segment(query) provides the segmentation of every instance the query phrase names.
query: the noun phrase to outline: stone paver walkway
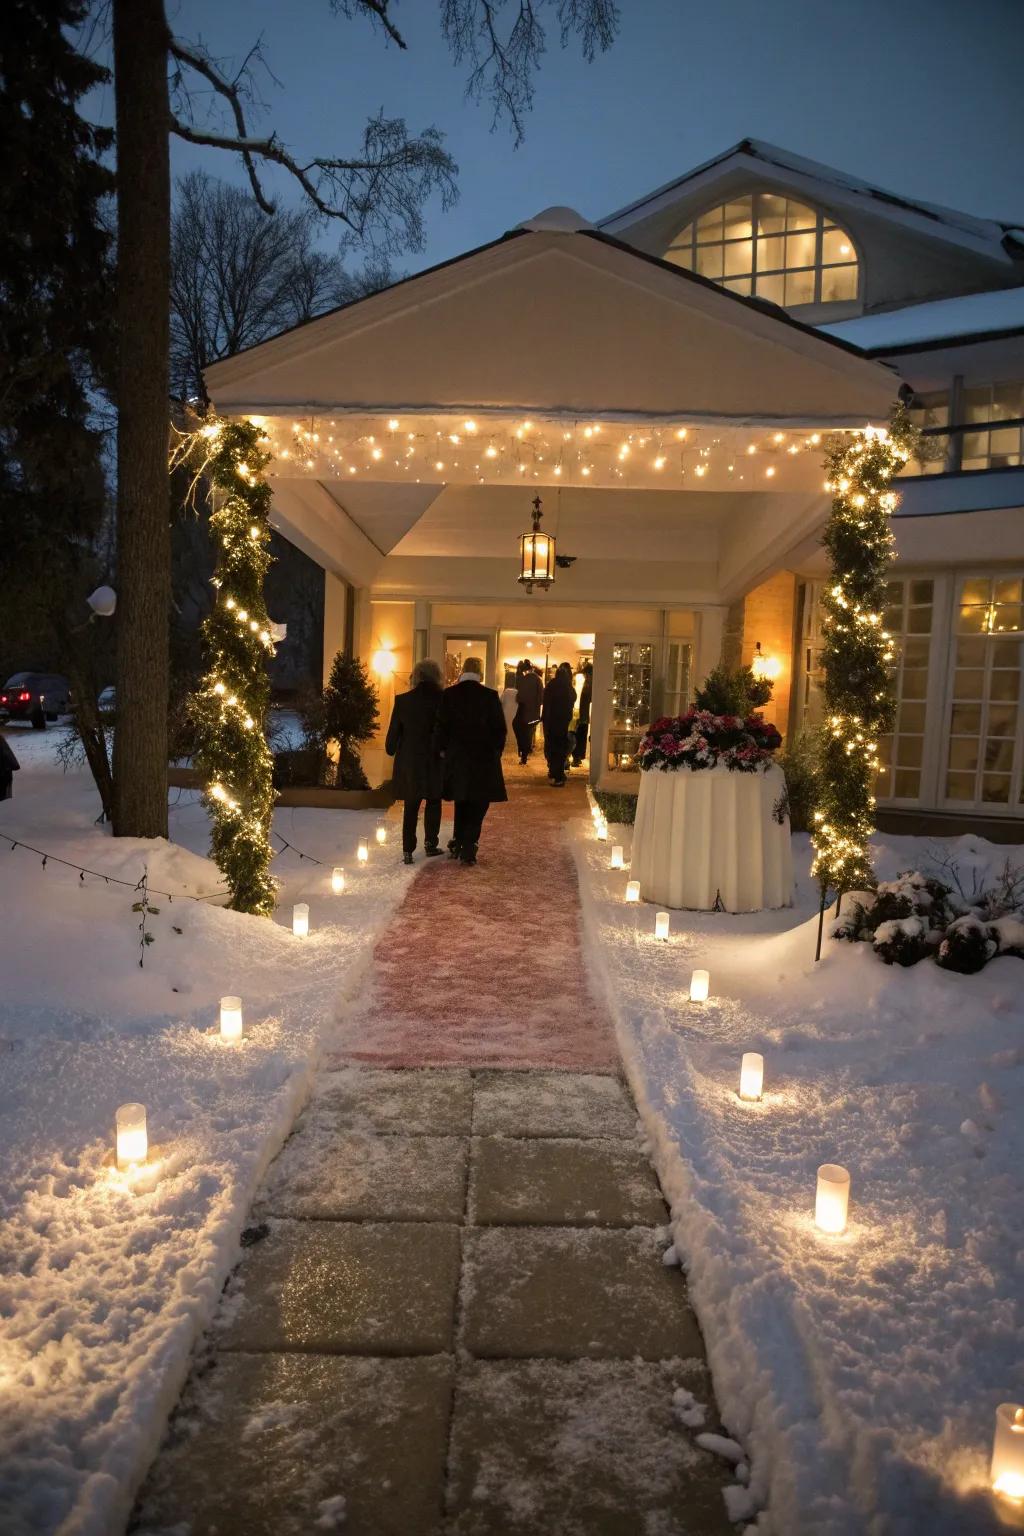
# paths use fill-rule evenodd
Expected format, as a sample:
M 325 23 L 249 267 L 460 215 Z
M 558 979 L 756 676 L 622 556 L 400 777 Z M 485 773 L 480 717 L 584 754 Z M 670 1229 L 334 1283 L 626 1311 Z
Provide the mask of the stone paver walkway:
M 436 861 L 422 870 L 378 951 L 368 997 L 346 1017 L 313 1099 L 268 1175 L 245 1238 L 246 1249 L 139 1502 L 131 1530 L 166 1536 L 461 1536 L 716 1536 L 729 1530 L 721 1492 L 731 1469 L 695 1444 L 673 1413 L 673 1391 L 685 1387 L 715 1415 L 703 1346 L 680 1272 L 663 1264 L 667 1210 L 636 1136 L 636 1113 L 619 1074 L 610 1021 L 586 986 L 575 870 L 558 820 L 583 804 L 582 784 L 554 792 L 536 779 L 520 784 L 486 824 L 479 867 L 467 869 Z

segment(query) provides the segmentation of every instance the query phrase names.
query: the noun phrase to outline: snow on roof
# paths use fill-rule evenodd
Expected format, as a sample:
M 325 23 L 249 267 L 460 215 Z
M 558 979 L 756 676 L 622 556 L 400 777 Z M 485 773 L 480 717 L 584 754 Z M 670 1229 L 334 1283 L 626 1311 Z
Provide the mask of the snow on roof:
M 1024 329 L 1024 286 L 953 297 L 863 316 L 817 327 L 823 333 L 870 351 L 879 352 L 949 339 L 976 338 Z
M 812 178 L 829 184 L 849 194 L 911 213 L 972 239 L 1001 247 L 1005 235 L 1019 232 L 1019 221 L 1004 221 L 982 219 L 960 211 L 899 195 L 819 162 L 792 153 L 763 140 L 745 138 L 727 150 L 599 221 L 599 228 L 614 226 L 629 214 L 638 214 L 649 204 L 705 173 L 736 157 L 746 156 L 791 173 Z

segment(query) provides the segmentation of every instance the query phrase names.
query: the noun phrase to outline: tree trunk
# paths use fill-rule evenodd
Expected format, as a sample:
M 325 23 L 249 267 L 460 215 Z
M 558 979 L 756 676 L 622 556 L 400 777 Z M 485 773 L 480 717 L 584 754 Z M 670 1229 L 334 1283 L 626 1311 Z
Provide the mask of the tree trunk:
M 116 835 L 166 838 L 169 668 L 169 622 L 171 587 L 168 486 L 170 217 L 169 124 L 167 73 L 169 35 L 162 0 L 113 0 L 118 214 L 117 525 L 117 723 L 115 732 L 113 829 Z

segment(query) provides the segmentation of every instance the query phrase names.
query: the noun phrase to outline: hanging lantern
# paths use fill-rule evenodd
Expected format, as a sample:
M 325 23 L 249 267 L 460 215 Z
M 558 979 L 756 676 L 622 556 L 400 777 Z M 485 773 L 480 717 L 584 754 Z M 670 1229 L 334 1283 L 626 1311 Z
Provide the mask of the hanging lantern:
M 555 559 L 556 545 L 554 536 L 541 531 L 542 499 L 538 496 L 533 499 L 532 531 L 523 534 L 520 539 L 521 555 L 521 570 L 518 579 L 528 591 L 532 591 L 535 585 L 545 590 L 553 583 L 555 576 Z

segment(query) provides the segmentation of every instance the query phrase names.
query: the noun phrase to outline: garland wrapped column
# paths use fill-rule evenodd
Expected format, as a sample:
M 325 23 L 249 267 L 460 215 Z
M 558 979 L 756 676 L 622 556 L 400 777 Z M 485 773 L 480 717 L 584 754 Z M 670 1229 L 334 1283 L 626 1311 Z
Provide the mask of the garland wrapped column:
M 263 476 L 271 457 L 261 446 L 266 435 L 250 422 L 211 422 L 194 435 L 205 447 L 204 473 L 212 480 L 215 500 L 209 526 L 219 560 L 214 577 L 215 602 L 201 629 L 207 670 L 191 703 L 199 733 L 195 761 L 205 781 L 204 799 L 212 816 L 211 854 L 229 885 L 233 909 L 258 915 L 273 911 L 276 885 L 269 872 L 272 853 L 269 837 L 274 798 L 272 757 L 265 738 L 264 724 L 270 691 L 266 665 L 275 650 L 263 592 L 265 577 L 272 558 L 269 551 L 271 491 Z
M 912 453 L 916 432 L 901 405 L 894 410 L 889 430 L 871 428 L 834 438 L 827 459 L 827 488 L 833 495 L 832 511 L 822 539 L 831 561 L 822 596 L 825 718 L 818 745 L 817 801 L 812 834 L 815 856 L 812 871 L 818 882 L 823 906 L 830 890 L 838 893 L 874 884 L 868 841 L 874 826 L 875 788 L 879 765 L 879 737 L 892 728 L 894 709 L 892 675 L 896 654 L 893 638 L 883 627 L 885 584 L 895 545 L 889 518 L 899 502 L 890 482 Z

